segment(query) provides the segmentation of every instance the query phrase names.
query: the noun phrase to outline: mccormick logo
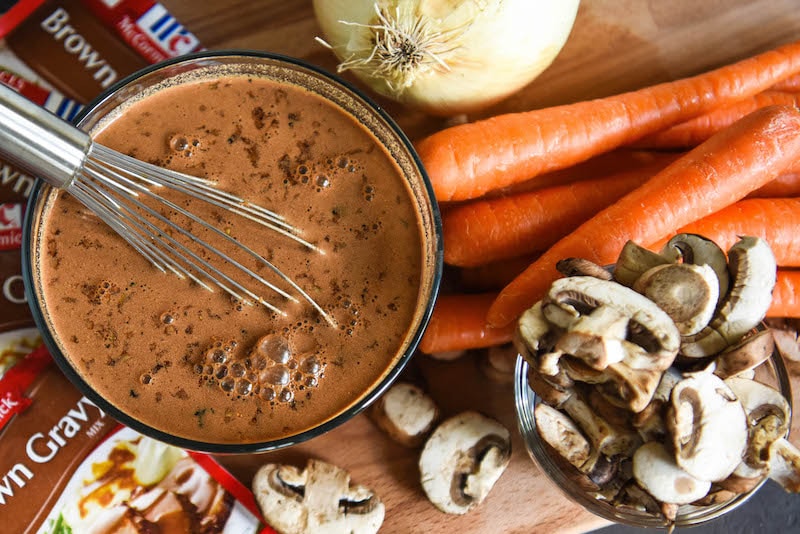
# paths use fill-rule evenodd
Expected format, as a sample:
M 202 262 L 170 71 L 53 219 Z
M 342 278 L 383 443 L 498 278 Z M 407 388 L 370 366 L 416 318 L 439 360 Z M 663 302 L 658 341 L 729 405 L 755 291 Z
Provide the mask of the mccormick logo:
M 152 39 L 157 43 L 171 56 L 175 56 L 191 52 L 199 43 L 198 39 L 181 25 L 161 4 L 155 4 L 137 20 L 137 25 Z
M 30 399 L 21 395 L 20 391 L 8 390 L 0 394 L 0 429 L 2 429 L 14 415 L 20 413 L 31 404 Z
M 20 248 L 22 239 L 22 231 L 23 205 L 18 203 L 7 203 L 5 204 L 0 204 L 0 250 L 11 250 Z

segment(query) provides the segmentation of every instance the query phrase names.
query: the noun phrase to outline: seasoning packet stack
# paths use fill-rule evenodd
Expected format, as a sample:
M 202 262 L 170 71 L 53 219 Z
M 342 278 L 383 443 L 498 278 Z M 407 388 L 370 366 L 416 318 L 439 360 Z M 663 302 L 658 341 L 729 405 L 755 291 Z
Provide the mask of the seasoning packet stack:
M 0 159 L 0 523 L 2 531 L 61 534 L 91 532 L 274 533 L 262 520 L 251 492 L 208 455 L 191 452 L 156 441 L 118 423 L 77 390 L 60 371 L 43 346 L 25 298 L 21 266 L 22 229 L 25 206 L 35 179 Z M 201 49 L 198 39 L 185 29 L 164 6 L 151 0 L 14 0 L 0 3 L 0 81 L 65 120 L 72 120 L 84 105 L 123 78 L 153 63 Z

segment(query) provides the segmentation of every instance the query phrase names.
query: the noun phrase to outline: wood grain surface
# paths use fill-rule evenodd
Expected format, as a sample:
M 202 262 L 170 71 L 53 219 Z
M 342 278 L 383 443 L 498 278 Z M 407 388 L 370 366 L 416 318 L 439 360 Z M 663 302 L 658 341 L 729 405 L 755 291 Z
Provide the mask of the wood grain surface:
M 562 52 L 550 68 L 523 91 L 470 119 L 502 112 L 518 111 L 607 95 L 693 74 L 800 38 L 800 8 L 796 0 L 583 0 L 571 36 Z M 416 533 L 583 532 L 605 524 L 569 501 L 552 485 L 527 457 L 516 429 L 511 386 L 493 383 L 482 376 L 472 355 L 454 362 L 438 362 L 418 355 L 410 370 L 421 374 L 446 416 L 471 407 L 493 415 L 514 431 L 512 463 L 482 506 L 466 516 L 451 516 L 438 512 L 426 499 L 420 487 L 416 452 L 392 443 L 362 415 L 323 436 L 285 450 L 267 454 L 223 457 L 222 462 L 247 484 L 259 466 L 267 462 L 286 462 L 303 465 L 308 457 L 317 457 L 349 469 L 355 481 L 373 488 L 386 502 L 387 514 L 382 532 Z M 303 58 L 332 72 L 336 62 L 330 53 L 313 40 L 318 33 L 310 0 L 235 0 L 224 2 L 197 2 L 189 0 L 161 0 L 209 49 L 243 48 L 264 50 Z M 429 117 L 378 99 L 412 139 L 443 127 L 444 119 Z M 800 369 L 792 368 L 796 393 L 800 388 Z M 792 441 L 799 442 L 800 425 L 796 416 Z M 800 402 L 795 392 L 795 407 Z

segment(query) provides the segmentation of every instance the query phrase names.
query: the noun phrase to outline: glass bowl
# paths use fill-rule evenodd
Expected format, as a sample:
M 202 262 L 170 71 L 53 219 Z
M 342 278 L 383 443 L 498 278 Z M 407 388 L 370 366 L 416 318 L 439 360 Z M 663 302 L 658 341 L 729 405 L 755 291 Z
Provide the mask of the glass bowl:
M 371 364 L 369 351 L 358 352 L 351 350 L 338 357 L 357 357 L 375 368 L 371 375 L 343 393 L 335 408 L 319 413 L 311 426 L 285 431 L 263 432 L 263 438 L 242 438 L 228 430 L 224 438 L 206 439 L 203 416 L 214 413 L 214 425 L 222 424 L 222 416 L 216 414 L 212 400 L 209 413 L 204 406 L 193 413 L 197 420 L 193 434 L 176 430 L 178 424 L 187 425 L 186 420 L 193 417 L 191 411 L 179 415 L 166 409 L 155 417 L 145 410 L 129 409 L 123 394 L 112 390 L 119 387 L 108 378 L 102 383 L 105 393 L 100 393 L 101 383 L 74 362 L 66 341 L 77 343 L 77 336 L 60 335 L 53 317 L 57 304 L 46 301 L 44 288 L 59 281 L 44 278 L 40 260 L 48 251 L 47 239 L 58 240 L 44 234 L 43 226 L 46 216 L 60 193 L 39 180 L 30 198 L 24 225 L 23 268 L 27 298 L 47 347 L 60 367 L 69 378 L 93 403 L 123 423 L 148 436 L 183 448 L 214 453 L 249 453 L 273 450 L 301 442 L 322 434 L 345 422 L 364 409 L 393 383 L 413 354 L 430 317 L 441 279 L 442 267 L 441 219 L 429 180 L 410 142 L 392 119 L 378 106 L 346 82 L 319 69 L 296 59 L 267 53 L 238 50 L 227 50 L 196 53 L 155 65 L 126 78 L 90 104 L 76 120 L 76 124 L 85 131 L 101 130 L 121 110 L 147 95 L 165 88 L 193 81 L 231 75 L 264 77 L 280 84 L 297 86 L 339 109 L 373 138 L 373 145 L 381 147 L 404 180 L 410 201 L 408 211 L 417 217 L 421 244 L 419 272 L 410 288 L 408 300 L 410 304 L 399 333 L 393 338 L 397 341 L 386 352 L 389 365 Z M 214 384 L 217 375 L 207 377 L 208 382 L 201 381 L 204 366 L 195 364 L 194 369 L 199 378 L 169 384 L 173 396 L 188 390 L 196 395 L 193 399 L 202 399 L 199 389 L 202 385 Z M 239 417 L 242 425 L 254 413 L 271 415 L 268 401 L 242 416 L 238 407 L 225 409 L 225 419 Z M 300 359 L 287 365 L 298 384 L 300 380 L 299 365 L 305 365 Z M 309 399 L 312 387 L 317 387 L 317 382 L 306 382 L 300 389 L 303 393 L 302 403 Z M 316 115 L 310 110 L 305 117 L 319 130 L 323 130 Z M 256 424 L 254 415 L 250 423 L 254 428 L 258 424 L 269 425 L 271 419 L 265 415 Z M 335 257 L 343 266 L 348 264 L 346 251 Z M 138 354 L 125 354 L 125 366 L 135 361 Z M 293 128 L 292 121 L 301 120 L 287 112 L 288 128 Z M 315 333 L 312 326 L 308 337 L 316 338 L 321 327 Z M 284 422 L 296 416 L 290 413 L 282 415 Z M 154 274 L 170 277 L 178 284 L 183 282 L 169 274 Z M 145 121 L 164 120 L 160 117 L 141 118 Z M 214 99 L 208 106 L 221 115 L 214 107 L 218 102 Z M 188 367 L 181 371 L 184 377 L 191 376 Z M 274 97 L 277 106 L 281 95 L 279 90 Z M 130 395 L 134 397 L 140 389 L 131 388 Z M 330 287 L 334 287 L 334 281 L 322 280 Z M 219 91 L 225 91 L 225 84 L 217 84 Z M 153 353 L 160 348 L 151 343 Z M 216 383 L 222 388 L 223 378 Z M 242 119 L 252 120 L 249 114 Z M 97 356 L 101 362 L 106 356 Z M 325 131 L 314 135 L 327 135 Z M 81 270 L 79 264 L 73 272 Z M 328 165 L 334 165 L 329 157 Z
M 570 499 L 590 512 L 611 522 L 642 528 L 660 528 L 696 526 L 719 517 L 735 509 L 746 502 L 765 482 L 766 478 L 750 491 L 738 495 L 729 501 L 707 506 L 681 505 L 674 522 L 667 521 L 664 516 L 627 507 L 619 508 L 592 495 L 581 482 L 582 474 L 558 455 L 539 435 L 533 413 L 535 406 L 542 401 L 529 386 L 527 377 L 529 364 L 519 355 L 515 367 L 514 385 L 515 405 L 518 425 L 528 454 L 550 480 Z M 789 403 L 790 409 L 792 396 L 790 379 L 781 356 L 775 351 L 771 357 L 757 368 L 755 379 L 779 390 Z

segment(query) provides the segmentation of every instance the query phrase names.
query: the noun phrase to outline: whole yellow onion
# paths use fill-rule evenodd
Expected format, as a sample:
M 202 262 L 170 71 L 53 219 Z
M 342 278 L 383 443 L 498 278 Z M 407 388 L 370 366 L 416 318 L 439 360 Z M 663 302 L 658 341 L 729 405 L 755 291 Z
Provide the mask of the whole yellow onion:
M 350 70 L 379 94 L 437 115 L 447 115 L 472 111 L 489 105 L 521 89 L 550 65 L 567 40 L 576 16 L 580 0 L 313 0 L 314 10 L 324 36 L 322 42 L 331 48 L 339 59 L 338 72 Z

